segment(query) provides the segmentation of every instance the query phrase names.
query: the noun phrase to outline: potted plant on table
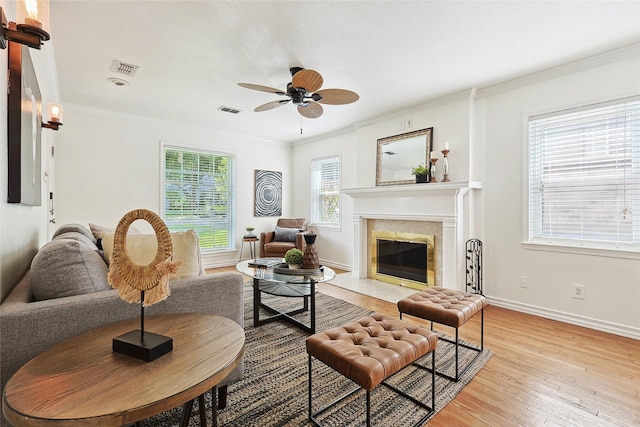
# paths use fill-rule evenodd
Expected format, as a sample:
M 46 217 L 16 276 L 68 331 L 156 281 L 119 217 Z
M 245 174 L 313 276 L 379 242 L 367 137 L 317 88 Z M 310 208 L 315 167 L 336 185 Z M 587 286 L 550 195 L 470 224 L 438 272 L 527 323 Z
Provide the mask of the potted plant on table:
M 412 175 L 415 175 L 416 179 L 416 183 L 424 183 L 428 182 L 429 173 L 429 169 L 421 164 L 417 165 L 419 166 L 413 167 L 412 168 Z
M 303 262 L 303 253 L 300 249 L 294 248 L 296 249 L 291 249 L 286 252 L 284 257 L 285 261 L 288 265 L 289 269 L 299 269 Z

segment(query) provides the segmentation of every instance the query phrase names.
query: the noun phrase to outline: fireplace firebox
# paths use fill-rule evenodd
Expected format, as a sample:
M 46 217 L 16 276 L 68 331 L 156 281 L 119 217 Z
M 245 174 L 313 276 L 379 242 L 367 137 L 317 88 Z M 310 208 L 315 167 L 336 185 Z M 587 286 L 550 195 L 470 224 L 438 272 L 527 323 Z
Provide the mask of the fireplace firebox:
M 372 249 L 371 276 L 379 280 L 412 288 L 421 289 L 435 285 L 435 237 L 431 235 L 425 235 L 410 233 L 401 233 L 373 230 L 372 235 Z

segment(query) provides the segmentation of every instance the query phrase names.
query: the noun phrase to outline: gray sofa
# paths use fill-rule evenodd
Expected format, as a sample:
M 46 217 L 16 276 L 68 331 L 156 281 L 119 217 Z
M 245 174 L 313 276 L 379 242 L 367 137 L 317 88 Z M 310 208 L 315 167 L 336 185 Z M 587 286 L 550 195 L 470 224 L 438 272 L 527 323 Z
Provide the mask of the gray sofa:
M 21 366 L 43 351 L 71 337 L 101 326 L 140 316 L 140 305 L 127 303 L 120 299 L 116 289 L 105 288 L 108 267 L 97 246 L 98 242 L 87 228 L 74 224 L 61 227 L 50 242 L 42 247 L 32 262 L 31 269 L 0 305 L 0 383 L 3 391 L 7 381 Z M 232 319 L 243 327 L 244 312 L 242 275 L 234 272 L 226 272 L 206 275 L 201 267 L 199 274 L 170 281 L 171 295 L 165 300 L 147 308 L 145 312 L 147 316 L 176 312 L 195 312 L 216 314 Z M 244 367 L 242 363 L 224 380 L 223 386 L 242 377 Z M 53 295 L 52 286 L 60 290 L 60 296 Z M 3 426 L 7 423 L 2 416 Z

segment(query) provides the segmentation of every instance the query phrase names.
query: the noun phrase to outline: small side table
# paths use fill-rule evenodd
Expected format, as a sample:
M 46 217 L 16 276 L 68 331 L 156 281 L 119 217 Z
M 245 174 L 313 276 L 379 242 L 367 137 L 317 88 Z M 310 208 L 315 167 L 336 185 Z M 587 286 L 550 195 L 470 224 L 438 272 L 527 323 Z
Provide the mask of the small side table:
M 241 248 L 239 256 L 239 261 L 237 262 L 242 262 L 242 258 L 244 243 L 247 242 L 249 247 L 251 259 L 255 259 L 257 255 L 256 248 L 256 242 L 260 240 L 259 239 L 258 237 L 254 235 L 246 235 L 242 237 Z

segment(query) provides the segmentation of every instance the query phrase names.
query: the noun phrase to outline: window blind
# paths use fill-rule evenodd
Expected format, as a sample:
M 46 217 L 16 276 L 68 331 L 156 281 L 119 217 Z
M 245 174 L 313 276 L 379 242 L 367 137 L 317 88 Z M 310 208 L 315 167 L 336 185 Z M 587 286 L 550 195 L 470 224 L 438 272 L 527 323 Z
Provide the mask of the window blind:
M 338 155 L 324 158 L 311 160 L 311 223 L 319 226 L 340 227 L 340 159 Z
M 195 230 L 199 238 L 200 247 L 203 252 L 219 250 L 234 249 L 235 243 L 235 157 L 227 154 L 219 154 L 203 151 L 194 151 L 171 147 L 164 147 L 164 180 L 163 217 L 169 231 Z
M 640 250 L 640 96 L 627 98 L 529 118 L 529 241 L 537 241 L 576 244 L 581 246 L 631 248 Z

